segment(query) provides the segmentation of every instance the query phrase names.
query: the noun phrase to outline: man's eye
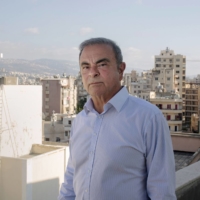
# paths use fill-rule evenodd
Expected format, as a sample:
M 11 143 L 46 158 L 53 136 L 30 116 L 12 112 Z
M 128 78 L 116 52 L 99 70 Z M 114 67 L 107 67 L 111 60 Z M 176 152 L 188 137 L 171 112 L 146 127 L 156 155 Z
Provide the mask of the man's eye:
M 106 65 L 106 63 L 102 63 L 98 64 L 98 67 L 105 67 Z
M 88 66 L 83 66 L 82 69 L 85 70 L 89 68 Z

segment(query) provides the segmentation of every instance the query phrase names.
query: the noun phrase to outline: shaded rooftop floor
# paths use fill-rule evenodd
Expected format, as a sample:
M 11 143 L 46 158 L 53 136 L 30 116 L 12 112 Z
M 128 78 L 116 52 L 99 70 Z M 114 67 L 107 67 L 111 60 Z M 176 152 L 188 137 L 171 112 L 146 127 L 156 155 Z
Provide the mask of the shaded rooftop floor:
M 177 171 L 187 166 L 188 166 L 188 163 L 189 165 L 191 161 L 192 161 L 194 153 L 190 152 L 174 151 L 175 165 L 176 171 Z

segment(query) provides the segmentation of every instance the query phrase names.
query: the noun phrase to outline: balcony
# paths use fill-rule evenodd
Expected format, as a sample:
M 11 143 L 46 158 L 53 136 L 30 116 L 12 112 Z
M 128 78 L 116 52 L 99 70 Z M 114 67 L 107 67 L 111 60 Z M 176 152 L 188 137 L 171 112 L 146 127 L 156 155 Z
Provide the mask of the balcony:
M 171 125 L 175 125 L 182 124 L 182 120 L 167 120 L 168 124 Z
M 182 113 L 182 108 L 180 109 L 171 109 L 163 108 L 159 110 L 163 111 L 161 112 L 164 113 L 168 113 L 170 114 L 174 113 L 174 114 L 178 113 Z

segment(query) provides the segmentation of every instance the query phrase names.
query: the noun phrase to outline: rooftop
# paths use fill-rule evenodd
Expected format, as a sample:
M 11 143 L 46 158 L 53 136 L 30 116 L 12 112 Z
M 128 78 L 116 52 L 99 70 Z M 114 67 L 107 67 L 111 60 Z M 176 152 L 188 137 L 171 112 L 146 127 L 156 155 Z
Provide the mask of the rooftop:
M 194 153 L 190 152 L 174 151 L 175 164 L 176 170 L 177 171 L 187 166 L 188 166 L 188 165 L 191 161 L 193 158 Z

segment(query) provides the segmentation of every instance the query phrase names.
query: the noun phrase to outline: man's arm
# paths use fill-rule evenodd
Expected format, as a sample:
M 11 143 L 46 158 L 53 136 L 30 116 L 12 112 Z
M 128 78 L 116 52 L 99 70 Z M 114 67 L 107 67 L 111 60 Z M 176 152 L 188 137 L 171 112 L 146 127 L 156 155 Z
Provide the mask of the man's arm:
M 74 169 L 72 164 L 71 155 L 71 151 L 70 149 L 70 154 L 69 158 L 68 163 L 64 177 L 64 183 L 62 183 L 60 191 L 58 198 L 58 200 L 73 200 L 75 199 L 75 195 L 73 187 L 73 183 Z M 71 147 L 71 144 L 70 145 Z
M 146 146 L 146 155 L 147 177 L 147 193 L 151 200 L 176 200 L 175 189 L 175 167 L 174 156 L 172 147 L 171 138 L 168 125 L 162 113 L 158 113 L 153 117 L 148 122 L 145 133 L 146 134 L 145 138 Z

